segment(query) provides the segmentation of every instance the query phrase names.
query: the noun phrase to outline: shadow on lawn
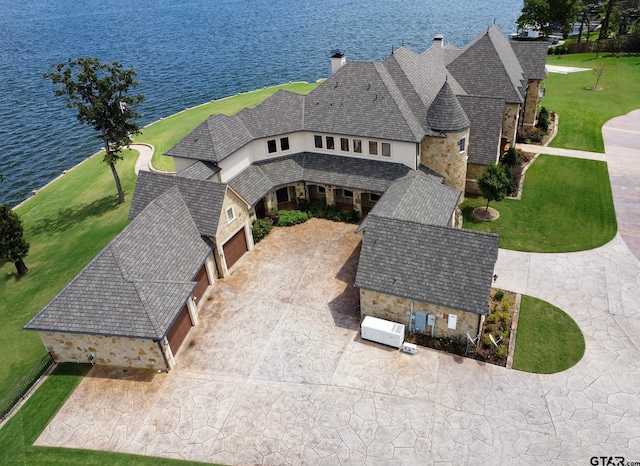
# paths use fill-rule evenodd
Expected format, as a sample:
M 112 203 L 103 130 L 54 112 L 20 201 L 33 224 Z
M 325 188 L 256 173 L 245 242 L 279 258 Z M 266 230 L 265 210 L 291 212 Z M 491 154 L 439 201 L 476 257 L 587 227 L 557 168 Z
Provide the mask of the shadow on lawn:
M 98 199 L 88 204 L 80 205 L 64 208 L 50 216 L 43 218 L 28 230 L 32 235 L 37 235 L 48 232 L 61 232 L 66 230 L 75 224 L 79 223 L 91 217 L 98 217 L 108 212 L 118 208 L 118 195 L 116 194 Z

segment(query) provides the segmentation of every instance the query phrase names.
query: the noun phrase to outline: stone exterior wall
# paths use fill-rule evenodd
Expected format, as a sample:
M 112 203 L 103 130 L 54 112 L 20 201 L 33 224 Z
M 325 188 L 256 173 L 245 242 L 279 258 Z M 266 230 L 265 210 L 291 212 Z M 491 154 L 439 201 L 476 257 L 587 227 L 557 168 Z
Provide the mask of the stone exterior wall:
M 469 140 L 469 131 L 466 130 L 461 132 L 447 133 L 444 138 L 434 137 L 425 137 L 420 146 L 420 159 L 421 163 L 444 177 L 444 184 L 457 190 L 464 193 L 465 190 Z M 465 150 L 460 153 L 460 140 L 465 137 Z M 460 202 L 464 201 L 461 197 Z
M 541 80 L 530 80 L 528 84 L 527 92 L 523 108 L 522 123 L 525 126 L 534 126 L 536 122 L 537 107 L 539 99 L 539 94 L 541 86 Z
M 224 258 L 223 249 L 223 245 L 242 228 L 244 227 L 248 250 L 252 250 L 254 246 L 251 228 L 251 219 L 249 210 L 246 204 L 231 190 L 227 189 L 222 209 L 219 220 L 217 233 L 214 239 L 217 247 L 214 253 L 215 261 L 218 265 L 219 269 L 219 275 L 224 278 L 229 275 Z M 235 218 L 232 222 L 228 222 L 226 213 L 229 207 L 233 208 Z
M 466 339 L 467 332 L 473 337 L 477 335 L 481 319 L 479 314 L 466 312 L 428 303 L 413 301 L 413 312 L 423 311 L 429 314 L 435 314 L 435 325 L 434 336 L 440 338 L 455 338 Z M 360 298 L 361 320 L 366 316 L 371 316 L 403 324 L 408 332 L 409 326 L 409 318 L 406 312 L 411 309 L 411 300 L 377 292 L 360 289 Z M 448 314 L 455 314 L 457 318 L 456 329 L 448 329 Z M 427 326 L 425 333 L 431 334 L 431 327 Z
M 150 339 L 146 339 L 70 333 L 44 332 L 38 332 L 43 343 L 56 362 L 73 362 L 86 363 L 90 362 L 90 354 L 95 353 L 94 364 L 162 370 L 167 370 L 166 364 L 157 342 Z
M 487 168 L 483 165 L 473 164 L 468 164 L 467 169 L 467 175 L 465 191 L 466 194 L 481 195 L 481 192 L 478 185 L 477 180 L 478 176 Z
M 511 146 L 515 146 L 516 142 L 516 134 L 518 126 L 520 108 L 520 104 L 506 103 L 504 112 L 503 116 L 502 133 L 502 137 L 507 139 L 510 143 Z

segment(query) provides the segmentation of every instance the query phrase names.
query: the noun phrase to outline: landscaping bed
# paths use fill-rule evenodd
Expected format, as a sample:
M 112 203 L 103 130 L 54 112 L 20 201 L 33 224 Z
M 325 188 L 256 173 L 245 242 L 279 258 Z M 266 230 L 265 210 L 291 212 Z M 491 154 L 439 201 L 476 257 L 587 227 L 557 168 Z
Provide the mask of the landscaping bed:
M 489 303 L 490 313 L 485 319 L 481 334 L 476 346 L 466 340 L 458 339 L 435 338 L 423 333 L 415 333 L 406 340 L 418 345 L 458 355 L 501 366 L 506 367 L 512 322 L 515 310 L 516 293 L 493 288 Z M 489 335 L 493 336 L 498 345 L 492 343 Z

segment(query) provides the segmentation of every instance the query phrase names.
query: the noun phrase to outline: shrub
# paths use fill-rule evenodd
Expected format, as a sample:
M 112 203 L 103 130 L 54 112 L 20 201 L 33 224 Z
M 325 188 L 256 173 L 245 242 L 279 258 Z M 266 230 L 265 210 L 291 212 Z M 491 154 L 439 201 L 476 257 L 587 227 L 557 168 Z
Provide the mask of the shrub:
M 546 107 L 542 106 L 540 110 L 538 116 L 538 121 L 536 125 L 537 129 L 538 128 L 545 133 L 547 133 L 549 128 L 550 122 L 550 115 Z
M 296 210 L 284 210 L 279 212 L 278 219 L 276 225 L 279 226 L 289 226 L 306 222 L 309 218 L 309 213 Z
M 270 219 L 275 225 L 277 222 L 279 217 L 279 213 L 277 210 L 273 209 L 266 213 L 265 217 L 268 219 Z
M 253 221 L 252 226 L 252 234 L 254 239 L 254 243 L 258 243 L 260 241 L 269 234 L 273 226 L 273 221 L 268 218 L 260 219 Z
M 505 356 L 507 352 L 507 348 L 505 344 L 501 345 L 497 348 L 495 353 L 496 357 L 501 358 Z
M 360 214 L 357 210 L 352 210 L 352 211 L 342 215 L 345 222 L 350 223 L 356 224 L 359 223 L 360 219 Z
M 502 164 L 512 168 L 520 165 L 521 162 L 519 154 L 515 147 L 511 146 L 507 152 L 503 155 L 502 160 Z
M 539 143 L 543 140 L 544 132 L 540 128 L 527 126 L 522 128 L 518 130 L 517 135 L 517 142 L 522 143 Z
M 494 295 L 494 298 L 498 301 L 502 301 L 502 300 L 504 296 L 504 292 L 501 290 L 497 290 Z

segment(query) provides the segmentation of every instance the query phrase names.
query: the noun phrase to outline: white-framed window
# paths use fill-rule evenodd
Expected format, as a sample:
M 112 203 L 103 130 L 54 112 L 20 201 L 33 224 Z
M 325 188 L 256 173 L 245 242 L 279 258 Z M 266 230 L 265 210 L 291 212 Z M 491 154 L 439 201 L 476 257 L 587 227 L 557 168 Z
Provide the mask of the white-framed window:
M 347 138 L 341 137 L 343 138 L 340 138 L 341 147 L 341 151 L 345 152 L 349 152 L 349 139 Z
M 277 146 L 275 138 L 267 141 L 267 146 L 268 152 L 269 154 L 277 152 Z
M 391 157 L 391 145 L 390 143 L 382 142 L 381 145 L 382 150 L 382 154 L 381 155 L 385 157 Z
M 226 215 L 228 223 L 231 223 L 236 218 L 234 212 L 233 207 L 229 207 L 226 211 Z
M 354 153 L 362 153 L 362 140 L 358 139 L 353 139 L 353 149 Z
M 290 149 L 289 138 L 287 137 L 284 137 L 280 138 L 280 145 L 281 151 L 287 151 Z
M 334 137 L 332 136 L 326 136 L 326 148 L 330 150 L 335 150 L 335 144 Z
M 369 154 L 372 155 L 378 155 L 378 145 L 377 141 L 369 141 Z
M 464 153 L 466 145 L 466 140 L 465 138 L 461 138 L 459 142 L 459 151 Z
M 321 135 L 314 135 L 314 144 L 315 148 L 323 149 L 323 139 Z

